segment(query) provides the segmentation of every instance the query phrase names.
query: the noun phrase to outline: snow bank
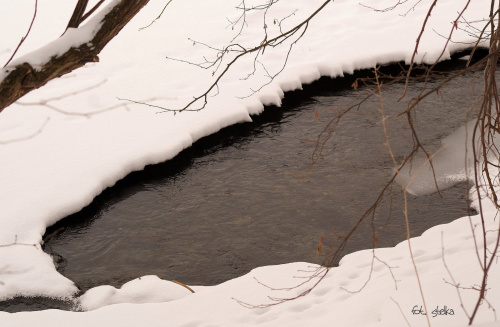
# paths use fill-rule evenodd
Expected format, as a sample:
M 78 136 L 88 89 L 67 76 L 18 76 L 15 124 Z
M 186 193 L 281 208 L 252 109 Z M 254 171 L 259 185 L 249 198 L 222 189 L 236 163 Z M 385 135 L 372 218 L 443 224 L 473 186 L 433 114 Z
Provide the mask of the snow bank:
M 264 105 L 279 105 L 284 92 L 296 89 L 323 76 L 334 76 L 395 61 L 410 61 L 423 18 L 431 1 L 425 0 L 413 8 L 414 2 L 404 3 L 393 11 L 378 12 L 352 1 L 338 0 L 328 5 L 311 23 L 306 34 L 285 58 L 292 39 L 277 48 L 268 48 L 254 71 L 253 58 L 242 60 L 220 82 L 217 94 L 211 92 L 207 107 L 198 112 L 158 113 L 163 110 L 116 99 L 123 98 L 169 108 L 181 108 L 195 96 L 203 93 L 212 82 L 213 69 L 204 69 L 165 57 L 200 63 L 218 55 L 204 44 L 222 48 L 236 35 L 239 25 L 231 29 L 226 18 L 235 21 L 240 13 L 235 8 L 241 1 L 185 1 L 172 1 L 161 19 L 145 30 L 138 30 L 155 18 L 165 5 L 164 1 L 152 2 L 113 40 L 100 56 L 100 61 L 54 81 L 5 110 L 0 116 L 0 244 L 20 243 L 0 249 L 0 300 L 19 296 L 47 296 L 67 298 L 77 293 L 75 285 L 56 271 L 51 259 L 39 246 L 46 227 L 89 204 L 95 196 L 131 172 L 171 158 L 200 138 L 232 124 L 251 120 L 250 115 L 261 113 Z M 310 295 L 281 305 L 251 310 L 240 305 L 235 299 L 258 305 L 269 302 L 269 297 L 294 296 L 300 289 L 285 291 L 272 290 L 256 282 L 255 278 L 273 288 L 294 286 L 315 267 L 302 263 L 259 268 L 240 278 L 181 297 L 169 286 L 153 292 L 149 286 L 136 294 L 136 282 L 116 290 L 105 286 L 82 296 L 82 305 L 91 308 L 127 301 L 175 301 L 153 304 L 116 304 L 84 313 L 53 311 L 10 314 L 0 313 L 1 326 L 96 325 L 147 326 L 249 326 L 298 326 L 333 323 L 344 326 L 405 326 L 404 316 L 415 326 L 423 324 L 423 316 L 410 314 L 413 307 L 422 305 L 406 243 L 394 248 L 378 251 L 371 276 L 372 251 L 363 251 L 345 257 L 340 267 L 333 269 Z M 446 305 L 454 310 L 454 316 L 431 317 L 434 326 L 466 325 L 466 321 L 455 288 L 442 280 L 451 280 L 443 264 L 442 249 L 454 278 L 466 287 L 476 285 L 480 279 L 469 219 L 462 218 L 451 224 L 436 227 L 411 242 L 429 310 Z M 34 29 L 14 63 L 28 61 L 38 65 L 47 57 L 46 49 L 30 52 L 57 38 L 63 30 L 72 5 L 47 0 L 41 2 Z M 417 62 L 432 62 L 439 56 L 445 41 L 440 35 L 447 35 L 464 1 L 440 0 L 431 17 L 416 58 Z M 26 29 L 24 25 L 31 19 L 32 4 L 17 1 L 6 4 L 0 14 L 1 33 L 0 62 L 5 62 Z M 276 33 L 279 27 L 271 22 L 293 14 L 282 22 L 285 30 L 309 15 L 322 1 L 281 1 L 267 13 L 268 35 Z M 246 46 L 259 43 L 263 36 L 262 11 L 249 13 L 245 18 L 249 25 L 235 41 Z M 474 38 L 465 31 L 457 29 L 441 60 L 470 45 Z M 468 21 L 478 21 L 488 15 L 488 1 L 471 1 L 465 16 Z M 489 296 L 498 307 L 498 279 L 490 278 Z M 380 9 L 393 6 L 393 0 L 363 2 Z M 493 321 L 492 312 L 485 309 L 477 323 Z M 476 298 L 463 289 L 467 306 Z M 287 66 L 275 79 L 269 78 L 282 69 L 286 58 Z M 95 25 L 90 22 L 85 33 L 89 36 Z M 370 281 L 361 292 L 353 292 L 362 287 L 369 276 Z M 498 275 L 498 265 L 493 266 L 492 276 Z M 492 219 L 490 228 L 499 228 Z
M 83 310 L 93 310 L 108 305 L 120 303 L 152 303 L 167 302 L 179 299 L 193 292 L 183 286 L 173 282 L 162 280 L 156 276 L 143 276 L 126 283 L 119 289 L 106 285 L 96 287 L 89 290 L 79 298 L 79 307 Z

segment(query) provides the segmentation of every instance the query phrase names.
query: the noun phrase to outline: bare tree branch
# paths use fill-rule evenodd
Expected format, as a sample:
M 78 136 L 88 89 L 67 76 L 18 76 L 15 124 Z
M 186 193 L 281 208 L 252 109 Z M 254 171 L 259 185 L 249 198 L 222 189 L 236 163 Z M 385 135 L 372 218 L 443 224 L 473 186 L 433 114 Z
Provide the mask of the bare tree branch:
M 51 80 L 57 78 L 83 66 L 87 63 L 92 62 L 96 62 L 99 60 L 97 56 L 102 50 L 121 30 L 150 0 L 122 0 L 115 5 L 105 16 L 101 22 L 100 27 L 91 40 L 86 41 L 79 46 L 71 48 L 60 56 L 53 57 L 38 70 L 34 68 L 28 63 L 22 63 L 12 68 L 6 67 L 7 76 L 0 83 L 0 112 L 8 106 L 26 94 L 43 86 Z
M 103 4 L 105 0 L 100 0 L 94 7 L 85 14 L 83 16 L 81 19 L 81 22 L 85 21 L 89 16 L 93 13 Z
M 4 66 L 5 67 L 9 64 L 14 57 L 17 52 L 21 46 L 28 36 L 31 30 L 36 17 L 37 11 L 38 0 L 35 0 L 34 13 L 29 27 L 27 32 L 24 37 L 22 37 L 14 52 L 13 52 L 11 56 Z
M 151 23 L 146 26 L 139 28 L 139 30 L 142 30 L 147 28 L 154 24 L 157 20 L 159 20 L 168 6 L 172 1 L 173 0 L 169 0 L 160 13 Z
M 301 22 L 283 33 L 280 26 L 280 34 L 272 38 L 268 38 L 266 21 L 264 17 L 264 29 L 265 35 L 262 41 L 257 45 L 252 47 L 246 48 L 239 44 L 231 44 L 221 49 L 212 48 L 218 51 L 217 58 L 211 62 L 207 61 L 201 64 L 188 63 L 206 69 L 215 66 L 219 67 L 226 54 L 231 53 L 238 53 L 232 59 L 228 59 L 229 62 L 223 67 L 222 71 L 216 74 L 214 70 L 213 76 L 215 76 L 214 81 L 207 87 L 203 93 L 196 96 L 182 108 L 169 108 L 158 106 L 153 106 L 165 112 L 199 111 L 205 108 L 208 102 L 208 98 L 213 90 L 217 90 L 222 79 L 232 67 L 243 57 L 252 54 L 257 57 L 265 52 L 268 47 L 274 48 L 282 44 L 296 34 L 300 35 L 297 39 L 301 38 L 307 29 L 311 20 L 329 4 L 334 1 L 328 0 L 324 2 L 305 19 Z M 262 10 L 266 13 L 269 8 L 280 0 L 271 0 L 266 4 L 250 8 L 246 8 L 243 0 L 241 9 L 245 12 L 251 10 Z M 244 25 L 244 14 L 235 22 L 229 22 L 234 26 L 239 20 L 243 19 Z M 297 40 L 292 42 L 287 55 L 287 59 L 291 49 Z M 270 79 L 274 79 L 276 75 L 272 76 L 268 74 Z M 124 99 L 131 102 L 140 103 L 132 100 Z M 182 60 L 166 57 L 178 61 Z
M 78 2 L 76 6 L 66 28 L 66 30 L 69 28 L 78 28 L 81 22 L 82 22 L 82 18 L 89 0 L 78 0 Z

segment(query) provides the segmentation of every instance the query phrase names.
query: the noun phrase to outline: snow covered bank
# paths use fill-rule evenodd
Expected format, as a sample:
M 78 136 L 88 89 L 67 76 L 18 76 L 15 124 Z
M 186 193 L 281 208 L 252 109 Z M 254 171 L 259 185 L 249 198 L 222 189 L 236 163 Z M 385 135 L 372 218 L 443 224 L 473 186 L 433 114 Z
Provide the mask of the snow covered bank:
M 409 2 L 389 12 L 378 12 L 347 0 L 333 2 L 313 20 L 304 37 L 293 48 L 284 71 L 271 82 L 267 75 L 277 73 L 283 66 L 288 48 L 286 42 L 281 48 L 267 49 L 253 76 L 253 61 L 250 57 L 240 63 L 220 82 L 218 95 L 211 97 L 205 110 L 174 115 L 170 113 L 157 114 L 158 109 L 137 105 L 116 98 L 125 98 L 178 109 L 204 91 L 212 82 L 212 72 L 167 57 L 203 63 L 203 56 L 212 58 L 217 54 L 199 42 L 218 47 L 228 44 L 238 31 L 228 28 L 226 17 L 237 20 L 239 1 L 193 1 L 172 1 L 162 18 L 149 28 L 139 31 L 159 14 L 165 1 L 154 1 L 102 52 L 100 63 L 91 65 L 53 82 L 8 108 L 0 115 L 0 213 L 0 244 L 20 243 L 38 246 L 15 245 L 0 248 L 0 299 L 40 295 L 67 298 L 78 292 L 73 283 L 55 271 L 52 259 L 39 248 L 46 227 L 89 204 L 96 195 L 132 171 L 142 169 L 145 165 L 168 160 L 200 138 L 231 124 L 250 120 L 250 115 L 261 113 L 265 104 L 279 104 L 285 91 L 296 89 L 323 76 L 340 76 L 344 73 L 395 61 L 410 60 L 421 24 L 430 2 L 424 1 L 414 8 Z M 276 293 L 256 283 L 253 276 L 274 288 L 296 285 L 298 270 L 310 266 L 302 263 L 256 269 L 251 274 L 164 304 L 132 305 L 114 305 L 86 313 L 49 311 L 37 313 L 0 314 L 0 319 L 4 325 L 16 325 L 91 324 L 142 325 L 147 316 L 147 325 L 283 325 L 309 325 L 334 321 L 342 325 L 404 325 L 403 316 L 419 325 L 423 316 L 410 314 L 413 307 L 422 305 L 405 243 L 395 248 L 379 251 L 370 282 L 360 293 L 350 293 L 365 284 L 373 256 L 369 250 L 345 257 L 340 268 L 334 269 L 311 295 L 279 306 L 255 310 L 244 309 L 233 298 L 258 305 L 267 302 L 267 296 L 292 296 L 297 290 Z M 448 277 L 441 254 L 441 228 L 447 264 L 460 284 L 471 286 L 478 283 L 478 268 L 467 217 L 444 227 L 436 227 L 415 241 L 414 250 L 429 308 L 446 306 L 454 311 L 454 316 L 432 318 L 433 325 L 466 324 L 455 289 L 442 280 Z M 417 61 L 432 62 L 441 52 L 445 40 L 440 35 L 448 35 L 457 11 L 465 4 L 454 0 L 440 0 L 422 40 Z M 34 49 L 59 36 L 64 27 L 51 23 L 72 9 L 48 0 L 41 3 L 34 33 L 22 49 Z M 16 34 L 22 11 L 30 18 L 31 5 L 17 2 L 1 12 L 2 31 L 13 30 L 3 39 L 0 51 L 0 62 L 5 62 L 25 29 Z M 279 28 L 270 22 L 280 20 L 297 11 L 282 23 L 289 27 L 310 14 L 322 1 L 281 1 L 269 14 L 268 34 L 275 33 Z M 262 34 L 262 13 L 254 12 L 245 17 L 249 26 L 236 41 L 246 45 L 261 41 Z M 488 1 L 473 1 L 466 13 L 467 21 L 477 21 L 487 16 Z M 475 38 L 459 29 L 454 36 L 454 41 L 469 42 Z M 462 43 L 450 43 L 443 57 L 470 45 Z M 491 299 L 499 299 L 497 281 L 492 278 Z M 376 7 L 381 8 L 392 6 L 394 1 L 376 1 Z M 494 321 L 489 310 L 481 318 L 483 322 Z M 254 95 L 251 90 L 270 83 Z M 469 296 L 464 301 L 469 306 L 474 297 Z M 121 302 L 116 298 L 104 303 Z
M 307 263 L 296 263 L 258 268 L 246 275 L 216 286 L 195 288 L 196 293 L 191 294 L 176 284 L 177 289 L 163 286 L 153 290 L 155 281 L 159 285 L 167 282 L 159 280 L 135 280 L 132 292 L 123 291 L 122 295 L 105 287 L 92 290 L 82 297 L 82 305 L 90 307 L 113 302 L 135 302 L 130 293 L 141 294 L 141 283 L 144 283 L 145 294 L 151 298 L 158 297 L 167 302 L 177 295 L 177 300 L 163 303 L 110 305 L 96 310 L 80 313 L 53 310 L 12 314 L 0 313 L 0 319 L 3 326 L 64 326 L 70 324 L 76 326 L 245 326 L 307 326 L 335 324 L 341 326 L 406 326 L 407 322 L 412 326 L 426 326 L 426 317 L 419 313 L 423 305 L 409 254 L 408 245 L 406 241 L 393 248 L 378 249 L 374 254 L 370 249 L 345 256 L 338 267 L 332 269 L 323 280 L 309 295 L 274 306 L 266 306 L 273 303 L 270 298 L 290 298 L 298 295 L 316 282 L 317 277 L 302 286 L 298 286 L 314 273 L 317 267 Z M 446 225 L 440 225 L 430 229 L 421 236 L 411 240 L 413 250 L 432 326 L 465 326 L 467 320 L 455 287 L 450 283 L 459 283 L 463 303 L 466 308 L 471 308 L 478 292 L 468 288 L 477 284 L 481 276 L 468 216 Z M 491 271 L 488 297 L 494 306 L 498 306 L 500 279 L 494 277 L 500 273 L 500 266 L 496 263 Z M 500 322 L 495 322 L 494 311 L 483 308 L 475 325 L 500 326 Z M 498 229 L 498 223 L 490 220 L 487 228 Z M 479 221 L 479 216 L 473 216 L 470 221 L 476 226 Z M 490 206 L 486 208 L 487 215 L 493 214 L 494 208 Z M 140 296 L 135 296 L 136 302 L 147 302 Z M 495 238 L 489 238 L 487 242 L 490 249 Z M 257 306 L 250 309 L 239 302 Z M 476 228 L 476 237 L 481 236 Z

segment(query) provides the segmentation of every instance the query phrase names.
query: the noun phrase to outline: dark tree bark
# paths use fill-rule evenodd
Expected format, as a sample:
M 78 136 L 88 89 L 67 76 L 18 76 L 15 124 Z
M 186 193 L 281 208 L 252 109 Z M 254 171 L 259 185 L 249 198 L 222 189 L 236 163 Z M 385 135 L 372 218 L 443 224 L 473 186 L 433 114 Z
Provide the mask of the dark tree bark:
M 82 18 L 84 14 L 86 7 L 88 3 L 88 0 L 78 0 L 78 2 L 67 26 L 67 28 L 78 28 L 81 22 L 82 22 Z
M 102 50 L 120 31 L 150 0 L 122 0 L 105 16 L 99 29 L 93 38 L 81 44 L 80 46 L 71 48 L 65 53 L 57 57 L 53 57 L 39 69 L 35 70 L 29 63 L 23 63 L 13 67 L 4 67 L 8 72 L 7 76 L 0 82 L 0 112 L 23 96 L 31 91 L 41 87 L 51 80 L 57 78 L 85 65 L 86 63 L 99 61 L 98 55 Z M 86 4 L 86 1 L 79 1 L 78 4 Z

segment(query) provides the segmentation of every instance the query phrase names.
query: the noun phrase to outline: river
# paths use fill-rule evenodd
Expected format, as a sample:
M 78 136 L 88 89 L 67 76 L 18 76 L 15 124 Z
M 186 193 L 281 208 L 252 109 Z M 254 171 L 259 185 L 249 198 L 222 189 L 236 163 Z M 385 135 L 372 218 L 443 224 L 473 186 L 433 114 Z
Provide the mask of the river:
M 269 107 L 251 123 L 238 124 L 202 139 L 172 160 L 131 174 L 95 199 L 89 207 L 61 221 L 47 231 L 44 250 L 52 255 L 59 271 L 72 280 L 83 291 L 105 283 L 117 287 L 139 276 L 154 274 L 164 279 L 180 281 L 189 285 L 214 285 L 242 275 L 259 266 L 299 261 L 321 263 L 324 258 L 316 253 L 321 237 L 325 237 L 325 247 L 347 233 L 367 208 L 371 206 L 392 175 L 394 168 L 386 147 L 381 121 L 380 98 L 374 97 L 344 116 L 323 149 L 320 160 L 311 166 L 311 158 L 318 136 L 328 123 L 339 111 L 367 94 L 368 88 L 352 89 L 353 75 L 335 79 L 324 78 L 300 91 L 287 93 L 281 108 Z M 422 143 L 431 151 L 438 149 L 442 139 L 465 123 L 473 105 L 472 83 L 479 87 L 480 75 L 469 74 L 456 80 L 443 92 L 428 99 L 419 106 L 415 127 Z M 409 196 L 409 218 L 412 236 L 417 236 L 430 227 L 451 221 L 467 214 L 467 197 L 468 185 L 464 182 L 437 193 L 421 196 Z M 372 224 L 369 218 L 351 238 L 344 253 L 373 247 L 373 229 L 377 230 L 378 247 L 393 246 L 407 238 L 401 190 L 396 184 L 378 208 Z M 395 117 L 406 109 L 406 101 L 397 101 L 403 92 L 405 85 L 398 84 L 384 88 L 384 113 L 389 116 L 387 130 L 395 158 L 400 160 L 409 153 L 412 142 L 405 116 Z M 4 303 L 2 310 L 13 311 L 58 307 L 66 308 L 64 304 L 44 299 L 17 299 Z M 411 82 L 410 94 L 422 88 L 422 83 Z M 358 77 L 369 72 L 356 72 Z M 439 83 L 439 78 L 430 83 Z

